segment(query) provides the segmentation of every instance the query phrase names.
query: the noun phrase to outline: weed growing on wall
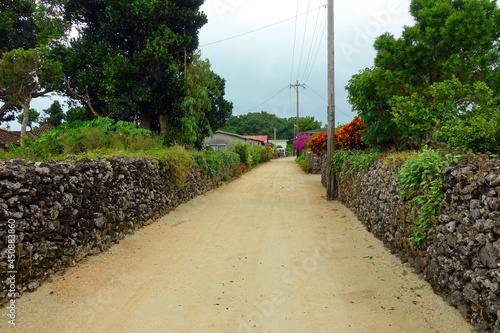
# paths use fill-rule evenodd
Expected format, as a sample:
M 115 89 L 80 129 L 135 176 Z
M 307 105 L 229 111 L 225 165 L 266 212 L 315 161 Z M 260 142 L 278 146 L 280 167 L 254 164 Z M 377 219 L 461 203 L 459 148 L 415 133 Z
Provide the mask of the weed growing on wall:
M 443 184 L 444 180 L 442 170 L 445 166 L 446 168 L 454 158 L 456 163 L 458 159 L 449 155 L 442 156 L 436 151 L 425 148 L 421 154 L 411 155 L 398 173 L 399 186 L 401 193 L 402 199 L 409 201 L 409 205 L 410 217 L 414 220 L 414 224 L 410 238 L 411 242 L 416 245 L 422 245 L 429 239 L 433 237 L 431 230 L 434 225 L 434 219 L 439 213 L 443 199 Z
M 331 164 L 331 168 L 334 173 L 338 174 L 338 181 L 341 183 L 346 183 L 347 186 L 343 187 L 350 189 L 345 193 L 340 193 L 338 194 L 348 199 L 355 196 L 355 193 L 359 191 L 359 183 L 360 181 L 359 176 L 366 172 L 377 159 L 380 153 L 372 151 L 346 150 L 338 150 L 333 153 Z M 341 168 L 344 164 L 345 168 Z
M 378 152 L 370 151 L 368 152 L 356 150 L 338 150 L 334 151 L 331 162 L 331 167 L 334 172 L 341 172 L 342 164 L 345 163 L 352 167 L 347 172 L 351 174 L 360 170 L 368 170 L 375 161 L 380 154 Z

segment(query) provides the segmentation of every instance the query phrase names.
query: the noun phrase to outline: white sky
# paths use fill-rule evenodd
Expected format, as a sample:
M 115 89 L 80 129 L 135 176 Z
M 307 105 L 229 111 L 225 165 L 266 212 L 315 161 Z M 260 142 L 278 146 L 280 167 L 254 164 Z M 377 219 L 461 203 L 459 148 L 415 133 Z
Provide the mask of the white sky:
M 226 99 L 234 103 L 233 115 L 264 111 L 286 118 L 296 117 L 296 93 L 287 86 L 294 83 L 306 84 L 306 89 L 300 89 L 300 116 L 312 116 L 326 124 L 327 120 L 327 52 L 326 48 L 327 40 L 326 22 L 327 18 L 326 0 L 206 0 L 201 9 L 207 14 L 208 22 L 200 31 L 200 50 L 203 58 L 209 59 L 215 72 L 226 79 Z M 372 66 L 375 52 L 372 46 L 376 37 L 387 31 L 399 37 L 404 25 L 413 25 L 409 10 L 410 0 L 360 0 L 340 1 L 336 0 L 335 7 L 336 122 L 349 123 L 355 115 L 346 100 L 345 86 L 352 75 L 367 67 Z M 40 99 L 32 102 L 32 107 L 40 111 L 49 107 L 53 99 Z M 286 20 L 290 20 L 249 34 L 210 45 L 206 45 Z M 13 130 L 20 129 L 20 125 L 15 122 L 10 124 Z
M 202 57 L 209 59 L 215 72 L 226 79 L 226 98 L 234 103 L 233 115 L 264 111 L 288 118 L 296 116 L 296 92 L 286 86 L 297 82 L 307 85 L 305 89 L 300 88 L 300 116 L 312 116 L 326 124 L 327 120 L 327 39 L 326 23 L 327 17 L 326 0 L 207 0 L 201 9 L 208 15 L 208 23 L 200 30 L 200 46 Z M 399 37 L 405 25 L 414 25 L 409 11 L 410 0 L 351 0 L 347 1 L 335 1 L 336 122 L 349 123 L 355 115 L 346 100 L 347 95 L 344 88 L 352 76 L 364 68 L 372 66 L 375 53 L 372 45 L 376 37 L 388 31 Z M 204 46 L 211 43 L 267 26 L 293 17 L 293 19 L 256 32 L 215 44 Z M 312 11 L 295 19 L 297 8 L 299 15 L 308 11 Z M 274 98 L 268 99 L 279 92 Z

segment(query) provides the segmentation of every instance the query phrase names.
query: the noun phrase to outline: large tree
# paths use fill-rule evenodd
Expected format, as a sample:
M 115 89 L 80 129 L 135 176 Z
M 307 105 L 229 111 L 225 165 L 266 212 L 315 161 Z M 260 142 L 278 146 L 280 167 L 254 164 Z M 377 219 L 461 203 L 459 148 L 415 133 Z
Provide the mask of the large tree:
M 500 96 L 500 74 L 498 70 L 500 55 L 498 42 L 500 37 L 500 13 L 496 1 L 482 0 L 412 0 L 409 12 L 414 16 L 415 24 L 404 29 L 401 37 L 397 39 L 392 35 L 387 33 L 379 37 L 374 44 L 377 54 L 373 68 L 368 68 L 353 76 L 346 88 L 348 92 L 348 99 L 366 125 L 364 139 L 367 144 L 389 146 L 402 143 L 403 133 L 393 120 L 394 97 L 431 96 L 427 89 L 437 83 L 455 79 L 466 85 L 472 85 L 478 81 L 482 81 L 491 89 L 498 100 Z M 431 103 L 431 99 L 426 100 Z
M 9 104 L 21 107 L 24 111 L 21 129 L 21 136 L 20 145 L 24 145 L 24 137 L 29 120 L 30 106 L 32 99 L 38 97 L 45 96 L 56 88 L 62 78 L 61 64 L 46 57 L 46 50 L 40 49 L 31 49 L 25 50 L 20 48 L 18 49 L 4 53 L 0 61 L 0 96 L 5 104 Z
M 29 127 L 31 132 L 32 130 L 33 132 L 33 127 L 37 125 L 39 123 L 40 119 L 40 113 L 35 109 L 30 109 L 29 115 L 27 123 L 27 127 Z M 24 113 L 20 113 L 17 118 L 17 122 L 20 124 L 22 124 L 24 120 Z
M 61 124 L 65 118 L 65 114 L 64 113 L 61 105 L 59 101 L 55 100 L 48 109 L 43 110 L 42 122 L 45 124 L 48 124 L 55 127 Z
M 211 70 L 209 60 L 202 60 L 197 54 L 182 78 L 183 85 L 187 93 L 170 112 L 166 116 L 161 118 L 165 122 L 161 124 L 166 133 L 166 140 L 168 144 L 181 144 L 190 146 L 194 145 L 198 148 L 202 147 L 204 139 L 210 135 L 224 124 L 232 113 L 232 104 L 224 99 L 224 92 L 225 84 L 223 79 Z
M 24 50 L 28 50 L 41 47 L 47 50 L 53 49 L 64 38 L 69 26 L 65 23 L 62 17 L 62 6 L 61 1 L 51 0 L 6 0 L 0 2 L 0 60 L 5 53 L 19 49 Z M 3 103 L 0 107 L 0 123 L 4 121 L 11 121 L 15 119 L 14 113 L 19 112 L 19 105 L 14 103 L 10 97 L 5 95 L 5 88 L 0 93 L 0 99 Z M 11 71 L 4 74 L 14 73 Z
M 85 103 L 91 104 L 98 113 L 105 116 L 113 114 L 116 118 L 133 121 L 140 121 L 142 127 L 160 131 L 160 123 L 167 124 L 179 102 L 190 94 L 184 87 L 185 81 L 184 76 L 186 69 L 192 61 L 194 53 L 198 46 L 198 31 L 206 22 L 206 17 L 199 9 L 203 0 L 173 0 L 159 1 L 137 0 L 68 0 L 66 7 L 67 16 L 79 27 L 80 36 L 72 42 L 67 52 L 64 65 L 68 84 L 72 91 L 67 92 L 70 97 L 81 96 L 86 97 Z

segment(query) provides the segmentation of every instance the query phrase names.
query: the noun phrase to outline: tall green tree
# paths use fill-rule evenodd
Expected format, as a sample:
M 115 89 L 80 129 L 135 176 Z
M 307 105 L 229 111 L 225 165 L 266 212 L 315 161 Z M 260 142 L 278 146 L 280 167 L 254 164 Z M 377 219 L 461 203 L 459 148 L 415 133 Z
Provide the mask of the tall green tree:
M 60 102 L 57 100 L 55 100 L 48 109 L 43 110 L 42 121 L 44 123 L 51 125 L 55 127 L 61 124 L 65 118 L 65 115 L 61 106 Z
M 65 39 L 65 32 L 69 29 L 69 25 L 65 22 L 62 16 L 62 5 L 61 1 L 51 0 L 6 0 L 0 2 L 0 60 L 5 53 L 13 51 L 17 49 L 28 50 L 41 47 L 45 50 L 50 50 L 54 48 Z M 5 95 L 5 90 L 0 91 L 0 99 L 3 103 L 0 109 L 0 122 L 15 120 L 14 114 L 19 111 L 19 105 L 12 102 L 12 100 Z
M 30 109 L 30 105 L 33 98 L 45 96 L 57 88 L 62 77 L 61 64 L 57 61 L 52 60 L 47 58 L 43 49 L 31 49 L 25 50 L 20 48 L 18 49 L 4 53 L 0 61 L 0 94 L 5 104 L 9 104 L 21 107 L 24 111 L 21 129 L 21 137 L 20 144 L 24 147 L 24 137 L 29 120 Z
M 177 114 L 170 113 L 170 117 L 165 117 L 165 122 L 162 126 L 167 134 L 167 143 L 172 144 L 177 143 L 201 148 L 204 139 L 216 130 L 223 125 L 232 112 L 232 104 L 224 99 L 224 80 L 210 69 L 210 64 L 208 60 L 203 60 L 197 55 L 188 67 L 183 79 L 187 91 L 187 95 L 179 101 L 179 105 L 173 109 L 179 113 Z
M 397 39 L 388 32 L 376 39 L 374 46 L 377 52 L 374 68 L 368 68 L 353 76 L 346 88 L 348 92 L 348 99 L 365 124 L 364 141 L 371 145 L 389 146 L 401 144 L 404 135 L 392 118 L 391 100 L 395 96 L 431 95 L 424 93 L 434 84 L 455 78 L 465 85 L 471 85 L 478 81 L 484 82 L 493 92 L 497 100 L 500 96 L 500 74 L 498 70 L 500 55 L 498 41 L 500 37 L 500 13 L 496 1 L 482 0 L 412 0 L 410 7 L 410 12 L 415 21 L 414 25 L 404 29 L 401 37 Z
M 315 120 L 315 118 L 311 116 L 308 116 L 304 117 L 300 117 L 299 120 L 299 128 L 300 132 L 305 132 L 322 128 L 322 122 L 320 121 Z M 291 118 L 292 123 L 294 120 L 296 123 L 296 118 Z
M 72 91 L 68 90 L 68 96 L 75 98 L 93 107 L 99 115 L 112 115 L 116 118 L 132 121 L 140 121 L 143 128 L 161 130 L 161 123 L 168 124 L 178 113 L 179 101 L 188 96 L 189 92 L 185 86 L 184 72 L 192 61 L 194 53 L 198 46 L 198 31 L 206 22 L 206 17 L 199 9 L 203 0 L 171 0 L 159 1 L 137 0 L 68 0 L 66 6 L 66 17 L 80 27 L 80 34 L 66 51 L 64 66 L 67 82 Z

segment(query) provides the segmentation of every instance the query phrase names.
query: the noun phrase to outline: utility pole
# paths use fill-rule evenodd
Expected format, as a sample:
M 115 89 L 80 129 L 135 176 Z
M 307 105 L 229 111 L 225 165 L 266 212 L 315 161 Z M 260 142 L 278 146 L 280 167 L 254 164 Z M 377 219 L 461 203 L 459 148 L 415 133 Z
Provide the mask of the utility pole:
M 335 136 L 334 138 L 335 130 L 335 75 L 334 58 L 335 54 L 334 43 L 334 0 L 328 0 L 328 41 L 327 45 L 328 53 L 328 116 L 327 145 L 327 157 L 330 164 L 335 148 Z M 330 201 L 334 200 L 336 190 L 334 174 L 331 170 L 327 177 L 327 200 Z
M 305 88 L 305 84 L 299 84 L 298 80 L 297 80 L 295 85 L 290 84 L 289 89 L 294 88 L 296 89 L 297 97 L 297 133 L 296 131 L 297 136 L 298 136 L 300 132 L 299 129 L 299 88 Z

